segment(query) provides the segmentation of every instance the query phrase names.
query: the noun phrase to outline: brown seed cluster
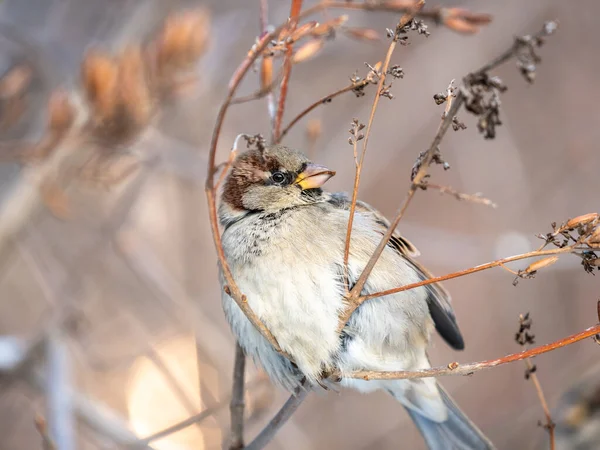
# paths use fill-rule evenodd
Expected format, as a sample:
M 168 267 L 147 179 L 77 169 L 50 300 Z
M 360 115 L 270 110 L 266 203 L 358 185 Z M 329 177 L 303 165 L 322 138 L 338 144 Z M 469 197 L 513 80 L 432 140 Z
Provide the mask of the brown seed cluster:
M 201 9 L 176 14 L 167 18 L 162 28 L 152 40 L 145 44 L 131 44 L 115 55 L 100 49 L 92 49 L 84 56 L 81 66 L 81 88 L 87 103 L 88 117 L 87 123 L 78 131 L 79 137 L 89 138 L 102 150 L 112 150 L 105 154 L 114 154 L 114 150 L 130 144 L 148 125 L 163 103 L 176 94 L 181 85 L 182 75 L 191 70 L 207 49 L 210 30 L 209 14 Z M 17 143 L 11 146 L 11 154 L 17 160 L 24 162 L 42 161 L 51 156 L 73 127 L 76 119 L 76 111 L 69 98 L 69 93 L 59 89 L 52 93 L 48 101 L 48 124 L 44 134 L 37 143 Z M 31 79 L 31 70 L 25 66 L 16 66 L 0 79 L 0 112 L 6 112 L 5 104 L 21 97 Z
M 15 125 L 21 119 L 26 107 L 26 92 L 32 81 L 33 77 L 33 70 L 26 64 L 16 64 L 0 76 L 0 130 L 5 130 Z
M 154 39 L 145 45 L 137 44 L 130 45 L 122 50 L 118 55 L 113 55 L 98 49 L 93 49 L 85 56 L 81 69 L 82 85 L 90 111 L 90 119 L 89 128 L 93 137 L 106 147 L 129 144 L 151 121 L 161 103 L 174 96 L 182 84 L 181 75 L 191 70 L 206 50 L 208 45 L 210 28 L 209 16 L 204 10 L 180 12 L 168 18 L 162 29 Z

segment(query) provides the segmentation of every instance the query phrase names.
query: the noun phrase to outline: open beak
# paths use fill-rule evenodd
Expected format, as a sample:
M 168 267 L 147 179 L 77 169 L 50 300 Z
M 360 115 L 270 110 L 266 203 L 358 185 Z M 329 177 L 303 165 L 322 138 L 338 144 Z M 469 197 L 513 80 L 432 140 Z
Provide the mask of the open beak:
M 317 188 L 321 187 L 326 182 L 335 175 L 335 172 L 325 167 L 314 164 L 308 164 L 303 172 L 298 175 L 294 183 L 300 186 L 302 190 Z

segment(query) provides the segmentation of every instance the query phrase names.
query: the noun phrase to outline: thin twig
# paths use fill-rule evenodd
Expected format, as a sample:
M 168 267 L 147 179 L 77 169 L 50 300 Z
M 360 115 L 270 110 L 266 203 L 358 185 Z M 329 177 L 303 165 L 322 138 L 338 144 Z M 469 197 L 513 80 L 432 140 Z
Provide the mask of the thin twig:
M 65 337 L 62 330 L 54 329 L 46 341 L 46 394 L 48 430 L 51 439 L 59 450 L 72 450 L 76 449 L 75 430 L 75 420 L 70 389 L 72 381 L 71 364 Z
M 359 297 L 360 302 L 367 300 L 408 290 L 417 288 L 423 286 L 448 280 L 468 275 L 503 265 L 512 262 L 529 258 L 554 255 L 561 254 L 572 253 L 576 250 L 580 250 L 579 248 L 571 246 L 570 247 L 558 248 L 540 251 L 537 250 L 497 260 L 466 269 L 442 276 L 430 278 L 422 281 L 413 283 L 403 286 Z
M 280 87 L 277 110 L 274 123 L 273 138 L 274 142 L 280 142 L 281 126 L 284 112 L 292 66 L 293 43 L 289 42 L 286 46 L 286 51 L 283 66 L 283 75 Z M 302 0 L 292 0 L 289 19 L 289 30 L 290 34 L 294 32 L 297 26 L 302 6 Z
M 418 187 L 424 190 L 431 188 L 440 191 L 440 193 L 450 195 L 454 197 L 458 200 L 481 204 L 487 206 L 494 208 L 499 206 L 491 200 L 482 196 L 479 194 L 468 194 L 460 192 L 448 186 L 438 185 L 427 182 L 425 183 L 421 183 Z
M 335 92 L 325 96 L 316 101 L 302 111 L 293 119 L 290 122 L 283 130 L 277 142 L 278 143 L 284 138 L 293 126 L 294 126 L 303 118 L 313 110 L 317 108 L 320 105 L 327 104 L 334 98 L 342 94 L 353 90 L 359 88 L 368 84 L 368 80 L 362 80 L 359 82 L 345 87 Z
M 52 440 L 48 433 L 48 429 L 46 420 L 41 416 L 37 416 L 35 419 L 35 426 L 42 439 L 42 450 L 56 450 L 56 446 Z
M 230 450 L 236 450 L 244 448 L 244 414 L 245 404 L 244 397 L 245 393 L 244 384 L 246 358 L 242 347 L 236 342 L 235 358 L 233 376 L 233 381 L 232 396 L 230 404 L 231 430 L 231 435 Z
M 392 371 L 388 372 L 374 371 L 359 371 L 346 373 L 342 374 L 344 378 L 358 378 L 366 380 L 389 379 L 410 379 L 457 375 L 469 375 L 482 370 L 540 355 L 572 344 L 594 336 L 600 332 L 600 325 L 596 325 L 576 334 L 572 335 L 551 343 L 543 345 L 521 352 L 504 356 L 500 358 L 473 363 L 461 364 L 454 362 L 447 365 L 433 368 L 413 371 Z
M 308 390 L 302 387 L 301 387 L 293 394 L 292 394 L 286 402 L 269 423 L 252 442 L 245 447 L 245 450 L 259 450 L 263 448 L 272 440 L 275 435 L 281 428 L 292 416 L 308 395 Z
M 550 450 L 555 450 L 555 424 L 552 418 L 539 378 L 535 372 L 534 374 L 534 366 L 530 358 L 524 359 L 531 380 L 534 384 L 538 398 L 539 398 L 546 420 L 546 424 L 544 426 L 547 430 L 549 435 L 550 445 Z
M 217 414 L 230 405 L 230 399 L 224 399 L 212 406 L 182 421 L 177 423 L 138 441 L 131 445 L 132 448 L 143 448 L 152 442 L 178 432 L 193 425 L 201 423 L 208 418 Z M 245 386 L 245 390 L 248 391 L 266 382 L 267 378 L 259 378 L 250 382 Z
M 424 0 L 419 0 L 412 9 L 404 14 L 399 20 L 396 30 L 397 30 L 388 48 L 384 62 L 382 66 L 378 84 L 366 129 L 363 144 L 362 152 L 359 161 L 356 165 L 355 177 L 350 208 L 344 252 L 344 270 L 347 271 L 348 259 L 350 248 L 352 229 L 356 206 L 361 174 L 373 123 L 375 114 L 382 92 L 391 58 L 399 40 L 399 33 L 402 28 L 407 25 L 422 8 L 424 5 Z M 353 308 L 355 303 L 354 299 L 358 297 L 367 278 L 370 272 L 366 267 L 348 297 L 349 308 Z M 369 262 L 373 261 L 373 266 L 380 255 L 374 256 Z M 345 325 L 347 321 L 345 321 L 340 329 Z

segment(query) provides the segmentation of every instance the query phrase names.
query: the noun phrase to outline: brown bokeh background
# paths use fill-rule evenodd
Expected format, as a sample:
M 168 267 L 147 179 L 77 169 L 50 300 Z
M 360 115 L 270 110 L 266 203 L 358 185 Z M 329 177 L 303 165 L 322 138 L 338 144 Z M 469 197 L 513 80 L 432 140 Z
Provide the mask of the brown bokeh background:
M 254 41 L 258 28 L 258 1 L 6 0 L 0 4 L 0 73 L 22 54 L 34 57 L 41 78 L 34 84 L 25 124 L 9 132 L 0 131 L 0 139 L 30 139 L 42 133 L 44 99 L 55 86 L 77 87 L 81 54 L 93 43 L 114 50 L 148 35 L 170 10 L 205 4 L 212 13 L 211 49 L 198 65 L 199 83 L 182 100 L 165 108 L 159 122 L 134 145 L 135 152 L 160 154 L 160 162 L 140 176 L 108 191 L 87 188 L 71 192 L 73 215 L 63 222 L 42 209 L 10 237 L 0 268 L 0 336 L 37 337 L 62 304 L 75 311 L 76 323 L 66 334 L 74 390 L 131 424 L 141 436 L 229 398 L 234 346 L 221 310 L 216 261 L 203 190 L 208 147 L 217 110 L 225 94 L 229 78 Z M 494 22 L 475 36 L 463 36 L 430 24 L 430 38 L 410 34 L 411 46 L 398 48 L 391 62 L 402 66 L 406 76 L 393 84 L 394 100 L 382 99 L 377 113 L 359 197 L 392 216 L 408 187 L 410 170 L 417 154 L 430 144 L 443 110 L 432 102 L 432 95 L 509 47 L 514 36 L 538 30 L 546 19 L 559 19 L 560 29 L 541 50 L 542 59 L 535 84 L 527 85 L 511 61 L 495 71 L 510 88 L 502 97 L 502 124 L 494 141 L 482 140 L 472 116 L 460 113 L 469 129 L 448 135 L 441 149 L 452 170 L 433 169 L 434 181 L 470 193 L 481 192 L 499 205 L 498 209 L 457 201 L 434 191 L 418 193 L 399 229 L 422 251 L 421 261 L 439 275 L 535 248 L 535 234 L 549 231 L 551 222 L 598 210 L 600 114 L 597 104 L 600 61 L 595 25 L 600 5 L 593 1 L 536 0 L 474 1 L 445 0 L 436 2 L 493 14 Z M 531 312 L 537 343 L 550 342 L 594 324 L 599 280 L 583 271 L 577 258 L 565 256 L 555 265 L 513 288 L 511 275 L 499 269 L 447 282 L 467 345 L 465 352 L 455 353 L 436 337 L 430 354 L 434 365 L 492 358 L 520 350 L 514 341 L 519 313 Z M 275 449 L 419 449 L 425 446 L 402 408 L 384 393 L 366 396 L 348 391 L 311 396 L 268 448 Z M 500 449 L 539 449 L 545 433 L 536 425 L 543 417 L 533 386 L 523 378 L 524 365 L 516 363 L 466 377 L 447 377 L 441 382 Z M 310 61 L 293 68 L 286 114 L 288 119 L 316 99 L 346 85 L 353 72 L 384 58 L 386 43 L 355 42 L 340 34 Z M 337 170 L 329 189 L 351 190 L 354 164 L 346 133 L 353 117 L 367 122 L 374 87 L 360 99 L 349 93 L 314 111 L 309 117 L 321 119 L 323 132 L 317 143 L 315 160 Z M 46 415 L 43 393 L 24 377 L 0 384 L 0 449 L 42 448 L 32 421 L 37 413 Z M 536 359 L 538 373 L 551 407 L 584 371 L 598 364 L 598 346 L 586 341 Z M 211 418 L 179 435 L 157 442 L 156 449 L 215 449 L 227 440 L 228 415 L 226 406 Z M 269 132 L 265 99 L 230 109 L 220 141 L 219 158 L 224 160 L 237 133 Z M 249 438 L 256 433 L 279 407 L 287 394 L 263 385 L 249 390 Z M 19 167 L 6 163 L 0 167 L 0 209 L 8 207 L 23 178 Z M 391 14 L 358 12 L 350 14 L 349 24 L 384 30 L 398 19 Z M 122 448 L 78 421 L 78 449 Z M 276 25 L 287 17 L 289 2 L 271 1 L 270 22 Z M 306 147 L 305 120 L 287 136 L 287 145 Z M 162 363 L 177 380 L 183 393 L 165 387 L 164 373 L 155 372 Z M 257 88 L 257 75 L 250 75 L 240 90 L 248 94 Z M 249 380 L 261 375 L 249 368 Z

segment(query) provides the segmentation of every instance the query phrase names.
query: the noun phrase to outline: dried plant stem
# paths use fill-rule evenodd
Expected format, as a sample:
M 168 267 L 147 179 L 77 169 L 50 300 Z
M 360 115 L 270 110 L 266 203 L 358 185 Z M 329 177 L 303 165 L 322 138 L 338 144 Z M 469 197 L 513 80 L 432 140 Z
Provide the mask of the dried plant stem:
M 352 314 L 365 300 L 414 288 L 428 284 L 433 281 L 429 280 L 382 292 L 365 296 L 360 296 L 362 289 L 381 254 L 391 238 L 415 194 L 417 189 L 424 181 L 429 167 L 442 140 L 459 110 L 465 102 L 465 97 L 461 88 L 455 97 L 449 95 L 447 99 L 451 106 L 447 105 L 441 122 L 434 138 L 418 170 L 413 179 L 404 201 L 398 213 L 372 255 L 350 293 L 347 299 L 349 304 L 346 309 L 340 316 L 338 330 L 342 330 Z M 517 39 L 512 46 L 498 57 L 483 66 L 478 70 L 467 75 L 464 80 L 472 79 L 477 76 L 484 74 L 510 59 L 517 54 L 523 44 Z M 513 259 L 500 260 L 487 265 L 479 266 L 460 272 L 433 279 L 437 281 L 454 278 L 476 272 L 508 262 L 533 256 L 540 256 L 542 253 L 519 255 Z M 549 254 L 565 253 L 573 250 L 560 249 L 556 250 Z M 365 147 L 369 134 L 369 126 L 365 135 Z M 353 192 L 353 205 L 355 202 L 356 192 Z M 542 30 L 535 36 L 542 35 L 546 32 Z M 351 209 L 351 216 L 355 212 Z
M 600 324 L 589 328 L 579 333 L 572 335 L 551 343 L 543 345 L 524 351 L 495 359 L 472 363 L 465 364 L 451 363 L 446 366 L 442 366 L 433 368 L 413 371 L 395 371 L 391 372 L 369 371 L 359 371 L 343 374 L 344 377 L 365 379 L 365 380 L 388 379 L 409 379 L 457 375 L 469 375 L 482 370 L 540 355 L 566 346 L 594 336 L 600 332 Z
M 347 229 L 346 232 L 343 261 L 344 281 L 346 291 L 349 295 L 349 270 L 348 266 L 350 249 L 350 241 L 356 203 L 354 202 L 351 206 L 351 211 L 349 216 Z M 355 175 L 353 192 L 356 192 L 358 189 L 360 165 L 358 158 L 358 139 L 356 135 L 357 131 L 357 127 L 354 127 L 355 133 L 353 141 L 353 153 L 355 164 Z
M 291 120 L 289 124 L 283 129 L 277 142 L 278 143 L 284 138 L 293 126 L 294 126 L 303 118 L 308 114 L 319 106 L 327 103 L 337 96 L 361 87 L 369 83 L 365 80 L 361 80 L 360 82 L 345 87 L 335 92 L 321 98 L 313 103 L 298 114 L 295 118 Z
M 241 292 L 234 280 L 230 269 L 225 258 L 219 229 L 216 204 L 216 191 L 214 183 L 214 176 L 216 169 L 215 163 L 218 140 L 225 117 L 234 95 L 242 80 L 250 68 L 272 39 L 283 29 L 283 25 L 271 33 L 264 35 L 234 73 L 230 82 L 227 96 L 219 110 L 213 132 L 209 154 L 208 169 L 205 191 L 207 198 L 208 208 L 212 234 L 223 275 L 227 284 L 229 294 L 253 325 L 269 342 L 276 350 L 285 355 L 273 335 L 262 323 L 247 303 L 246 298 Z
M 246 450 L 259 450 L 265 447 L 273 438 L 279 430 L 292 416 L 308 395 L 308 391 L 302 387 L 292 394 L 286 402 L 269 423 L 251 443 L 244 448 Z
M 546 423 L 544 427 L 546 428 L 549 434 L 550 445 L 550 450 L 555 450 L 555 424 L 552 419 L 552 418 L 539 378 L 535 372 L 533 372 L 534 366 L 530 358 L 526 358 L 525 362 L 529 376 L 535 387 L 537 395 L 539 399 L 546 419 Z
M 244 387 L 245 373 L 245 367 L 246 357 L 240 345 L 236 343 L 235 358 L 234 364 L 232 396 L 230 404 L 231 430 L 231 435 L 230 450 L 236 450 L 244 448 L 244 412 L 245 406 L 244 397 L 245 391 Z
M 286 47 L 286 52 L 283 67 L 283 75 L 279 92 L 279 96 L 276 115 L 275 116 L 273 134 L 273 142 L 280 142 L 281 127 L 285 106 L 291 73 L 293 48 L 293 43 L 288 43 Z M 294 32 L 298 23 L 301 9 L 302 7 L 302 0 L 292 0 L 289 21 L 289 29 L 290 33 Z
M 352 229 L 355 212 L 361 173 L 375 115 L 385 81 L 391 58 L 396 47 L 399 37 L 397 32 L 388 48 L 384 62 L 381 69 L 381 73 L 377 87 L 365 133 L 361 155 L 356 167 L 355 177 L 350 208 L 344 252 L 344 270 L 347 271 L 348 257 L 350 250 L 350 246 Z M 365 269 L 359 279 L 347 298 L 349 305 L 348 309 L 354 310 L 359 305 L 354 301 L 360 294 L 368 276 L 371 270 Z M 424 5 L 424 0 L 421 0 L 415 4 L 413 9 L 403 15 L 400 19 L 397 26 L 397 30 L 401 29 L 413 19 L 415 15 Z M 375 258 L 371 258 L 373 266 L 380 255 L 375 256 Z M 347 323 L 347 319 L 340 329 Z
M 460 192 L 452 188 L 453 187 L 438 185 L 427 182 L 419 185 L 420 188 L 426 190 L 431 188 L 440 191 L 440 193 L 450 195 L 461 201 L 466 201 L 474 203 L 477 203 L 494 208 L 497 208 L 497 204 L 493 202 L 493 201 L 478 194 L 468 194 Z
M 502 266 L 508 263 L 529 258 L 571 253 L 579 249 L 573 245 L 568 247 L 560 248 L 538 251 L 538 250 L 512 256 L 483 264 L 460 271 L 438 277 L 434 277 L 429 279 L 399 287 L 359 297 L 360 302 L 367 300 L 408 290 L 434 283 L 440 282 L 468 275 L 496 267 Z

